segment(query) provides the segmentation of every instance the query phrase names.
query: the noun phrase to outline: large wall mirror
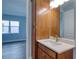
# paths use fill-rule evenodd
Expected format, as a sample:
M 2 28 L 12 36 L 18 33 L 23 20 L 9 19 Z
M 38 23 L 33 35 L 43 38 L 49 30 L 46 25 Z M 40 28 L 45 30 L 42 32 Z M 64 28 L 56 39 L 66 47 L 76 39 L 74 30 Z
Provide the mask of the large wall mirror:
M 50 15 L 51 13 L 50 17 L 51 15 L 50 20 L 50 26 L 49 35 L 52 36 L 58 35 L 59 36 L 63 38 L 74 39 L 75 39 L 75 0 L 61 0 L 63 1 L 60 0 L 60 3 L 58 0 L 53 0 L 55 1 L 51 0 L 50 3 L 50 8 L 51 12 Z M 57 1 L 58 1 L 58 2 L 57 2 Z M 58 3 L 59 2 L 59 4 Z

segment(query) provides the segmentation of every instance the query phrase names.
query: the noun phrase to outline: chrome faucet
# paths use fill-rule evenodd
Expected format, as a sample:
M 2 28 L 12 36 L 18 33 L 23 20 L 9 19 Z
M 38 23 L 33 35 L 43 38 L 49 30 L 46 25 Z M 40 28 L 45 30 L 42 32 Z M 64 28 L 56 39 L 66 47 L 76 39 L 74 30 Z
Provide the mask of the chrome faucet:
M 58 35 L 55 35 L 55 39 L 57 43 L 58 41 Z
M 58 35 L 54 35 L 56 36 L 49 36 L 49 38 L 55 40 L 53 41 L 58 42 L 59 38 L 58 40 Z

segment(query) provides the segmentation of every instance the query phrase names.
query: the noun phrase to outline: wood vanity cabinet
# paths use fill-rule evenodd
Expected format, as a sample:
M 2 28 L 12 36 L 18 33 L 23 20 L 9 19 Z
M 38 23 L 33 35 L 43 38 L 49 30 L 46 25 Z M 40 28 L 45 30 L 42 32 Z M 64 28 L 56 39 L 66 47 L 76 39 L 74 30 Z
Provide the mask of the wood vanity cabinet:
M 38 46 L 37 54 L 38 52 L 37 56 L 39 56 L 35 59 L 73 59 L 73 50 L 70 50 L 63 53 L 59 54 L 50 49 L 39 43 L 38 44 L 37 48 Z

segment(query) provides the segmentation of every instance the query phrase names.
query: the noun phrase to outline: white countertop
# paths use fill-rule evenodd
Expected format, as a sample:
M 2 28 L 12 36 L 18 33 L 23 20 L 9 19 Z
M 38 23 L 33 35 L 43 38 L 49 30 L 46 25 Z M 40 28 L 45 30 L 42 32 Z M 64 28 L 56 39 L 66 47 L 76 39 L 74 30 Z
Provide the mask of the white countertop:
M 54 42 L 54 40 L 52 39 L 44 39 L 40 40 L 37 40 L 37 42 L 38 42 L 52 50 L 59 54 L 63 53 L 64 52 L 74 48 L 75 46 L 75 44 L 73 43 L 74 39 L 73 41 L 71 40 L 72 41 L 68 40 L 70 41 L 66 40 L 59 40 L 58 42 Z M 72 44 L 69 44 L 69 42 L 71 43 L 72 42 Z M 65 43 L 65 41 L 66 41 L 66 42 Z M 68 42 L 68 43 L 67 44 L 67 42 Z

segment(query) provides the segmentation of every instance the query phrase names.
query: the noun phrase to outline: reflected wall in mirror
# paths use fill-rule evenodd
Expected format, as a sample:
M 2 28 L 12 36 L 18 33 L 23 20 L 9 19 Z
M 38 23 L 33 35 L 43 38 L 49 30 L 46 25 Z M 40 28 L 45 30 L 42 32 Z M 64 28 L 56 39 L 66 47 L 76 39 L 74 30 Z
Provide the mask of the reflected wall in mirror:
M 60 6 L 60 37 L 62 37 L 70 39 L 75 39 L 75 0 L 69 0 L 69 1 Z

